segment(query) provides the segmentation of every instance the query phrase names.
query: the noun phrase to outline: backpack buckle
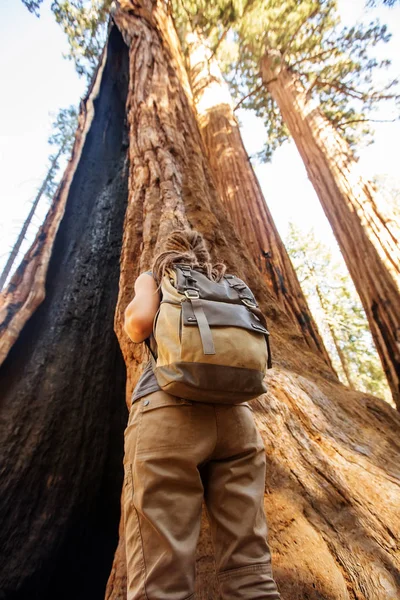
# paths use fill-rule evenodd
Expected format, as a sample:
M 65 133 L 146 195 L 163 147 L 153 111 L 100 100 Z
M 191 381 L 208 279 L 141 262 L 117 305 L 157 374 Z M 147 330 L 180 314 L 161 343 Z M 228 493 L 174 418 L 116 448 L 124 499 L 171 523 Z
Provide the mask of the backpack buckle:
M 178 263 L 176 263 L 175 266 L 179 268 L 182 272 L 185 278 L 191 276 L 191 266 L 189 265 Z
M 192 289 L 186 289 L 184 293 L 187 298 L 190 299 L 198 299 L 200 298 L 199 293 L 196 289 L 190 288 Z
M 251 308 L 253 308 L 257 306 L 252 300 L 245 298 L 243 298 L 241 299 L 242 303 Z

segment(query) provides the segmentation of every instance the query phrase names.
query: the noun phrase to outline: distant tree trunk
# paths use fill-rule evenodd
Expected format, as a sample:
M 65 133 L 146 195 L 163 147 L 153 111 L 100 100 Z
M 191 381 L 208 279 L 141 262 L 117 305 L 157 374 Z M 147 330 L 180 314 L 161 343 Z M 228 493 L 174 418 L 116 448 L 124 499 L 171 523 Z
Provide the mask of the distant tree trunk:
M 4 268 L 0 276 L 0 291 L 2 290 L 7 279 L 12 269 L 15 260 L 19 252 L 29 226 L 31 222 L 40 200 L 46 190 L 46 188 L 58 163 L 58 161 L 63 151 L 62 146 L 59 151 L 52 161 L 46 176 L 32 204 L 28 215 L 24 222 L 20 232 Z
M 352 380 L 350 372 L 348 366 L 347 361 L 341 348 L 336 333 L 334 326 L 332 324 L 332 320 L 322 292 L 318 284 L 315 282 L 315 292 L 318 298 L 320 306 L 324 315 L 329 331 L 337 353 L 345 379 L 350 388 L 354 390 L 356 388 Z M 314 276 L 314 269 L 310 268 L 311 272 Z
M 269 392 L 252 403 L 254 415 L 266 445 L 267 473 L 265 501 L 275 575 L 284 600 L 396 600 L 400 593 L 398 556 L 400 485 L 398 472 L 400 415 L 382 400 L 349 390 L 340 384 L 320 356 L 308 351 L 303 338 L 296 336 L 227 215 L 217 195 L 204 152 L 174 26 L 162 3 L 124 1 L 125 10 L 117 10 L 114 17 L 129 46 L 129 74 L 126 51 L 114 27 L 95 88 L 99 87 L 93 120 L 81 129 L 81 147 L 78 141 L 58 205 L 67 202 L 61 224 L 43 230 L 42 247 L 38 242 L 5 297 L 5 331 L 14 331 L 4 338 L 10 348 L 2 368 L 0 417 L 4 432 L 1 510 L 7 517 L 0 532 L 2 548 L 6 548 L 0 584 L 7 600 L 55 599 L 99 600 L 110 568 L 110 549 L 115 549 L 119 515 L 117 497 L 121 491 L 123 423 L 127 413 L 121 409 L 125 372 L 110 324 L 115 305 L 119 254 L 121 258 L 119 295 L 114 326 L 128 367 L 128 398 L 139 372 L 143 348 L 128 341 L 122 327 L 123 310 L 131 296 L 136 275 L 150 265 L 153 256 L 171 228 L 186 222 L 201 231 L 211 244 L 214 259 L 217 255 L 249 283 L 270 320 L 276 366 L 268 374 Z M 198 549 L 197 600 L 218 600 L 210 541 L 205 528 Z M 125 599 L 123 542 L 117 549 L 106 598 Z M 45 300 L 35 313 L 28 289 L 36 290 L 45 277 L 44 261 L 50 257 Z M 129 142 L 130 176 L 121 255 L 122 219 L 126 205 L 125 142 Z M 130 139 L 124 137 L 124 108 L 128 83 L 127 118 Z M 29 307 L 32 316 L 26 324 L 23 307 Z
M 218 257 L 250 283 L 263 309 L 270 318 L 276 367 L 268 373 L 269 393 L 253 403 L 255 417 L 266 444 L 267 458 L 266 504 L 276 579 L 285 600 L 352 599 L 375 600 L 380 597 L 394 600 L 400 592 L 396 571 L 399 565 L 396 547 L 400 524 L 397 508 L 400 492 L 396 461 L 400 450 L 397 438 L 400 415 L 381 400 L 349 390 L 337 382 L 330 369 L 317 353 L 307 352 L 305 342 L 299 335 L 293 336 L 293 328 L 260 273 L 240 234 L 227 215 L 215 189 L 195 115 L 192 97 L 175 29 L 161 2 L 137 0 L 123 3 L 123 9 L 115 11 L 114 17 L 130 48 L 130 90 L 127 104 L 130 129 L 130 191 L 121 259 L 120 292 L 116 315 L 116 329 L 128 367 L 128 394 L 136 381 L 141 350 L 128 341 L 122 327 L 123 312 L 133 293 L 133 283 L 138 274 L 150 266 L 152 258 L 171 229 L 187 223 L 201 231 L 210 243 L 214 258 Z M 205 528 L 198 549 L 196 598 L 203 600 L 218 598 L 210 541 Z M 124 560 L 121 540 L 107 590 L 107 599 L 124 598 Z
M 329 220 L 366 313 L 373 338 L 382 362 L 396 405 L 400 408 L 400 241 L 380 213 L 374 195 L 372 186 L 361 178 L 357 171 L 357 166 L 348 145 L 319 110 L 313 106 L 297 76 L 279 62 L 279 56 L 265 55 L 261 68 L 263 80 L 279 108 L 304 162 L 309 176 Z
M 103 597 L 117 542 L 122 480 L 123 433 L 127 417 L 125 398 L 126 370 L 113 326 L 118 291 L 119 261 L 127 199 L 126 133 L 124 125 L 128 75 L 128 52 L 116 27 L 109 40 L 107 52 L 80 116 L 80 123 L 72 157 L 47 217 L 32 246 L 3 293 L 0 311 L 0 343 L 3 362 L 0 369 L 0 453 L 1 459 L 0 526 L 0 597 L 5 600 L 97 600 Z
M 218 194 L 242 241 L 247 248 L 270 290 L 295 325 L 296 329 L 301 332 L 310 348 L 318 351 L 330 366 L 332 364 L 297 278 L 295 271 L 278 232 L 243 144 L 239 127 L 233 112 L 232 102 L 228 87 L 223 78 L 216 60 L 197 34 L 192 32 L 187 35 L 189 74 L 200 130 Z

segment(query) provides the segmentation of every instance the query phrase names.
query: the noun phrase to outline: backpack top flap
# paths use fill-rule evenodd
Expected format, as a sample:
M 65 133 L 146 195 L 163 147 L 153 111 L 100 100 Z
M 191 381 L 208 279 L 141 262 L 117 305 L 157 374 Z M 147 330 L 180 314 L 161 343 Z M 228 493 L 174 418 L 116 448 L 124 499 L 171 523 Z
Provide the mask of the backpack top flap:
M 268 335 L 268 330 L 262 325 L 260 321 L 246 306 L 225 302 L 220 302 L 209 300 L 202 304 L 209 326 L 235 326 L 254 331 L 259 331 Z M 197 325 L 197 319 L 191 302 L 182 302 L 182 313 L 183 325 L 188 326 Z
M 190 298 L 191 292 L 194 297 L 200 297 L 207 300 L 227 302 L 247 305 L 247 302 L 255 307 L 258 306 L 254 296 L 249 287 L 240 279 L 234 275 L 226 274 L 220 282 L 216 282 L 209 279 L 204 273 L 197 269 L 194 269 L 189 265 L 179 263 L 174 265 L 174 270 L 176 274 L 175 288 L 181 293 Z
M 189 264 L 175 263 L 172 269 L 175 275 L 173 285 L 177 292 L 185 296 L 190 301 L 182 303 L 183 325 L 196 325 L 204 331 L 211 325 L 233 325 L 265 334 L 268 354 L 267 368 L 272 368 L 271 351 L 269 341 L 269 334 L 265 317 L 259 308 L 254 295 L 248 286 L 237 276 L 230 274 L 225 274 L 222 280 L 218 282 L 210 280 L 202 270 L 192 268 Z M 207 301 L 202 303 L 201 312 L 194 308 L 195 304 L 200 304 L 199 299 Z M 210 353 L 212 353 L 212 345 L 209 343 Z

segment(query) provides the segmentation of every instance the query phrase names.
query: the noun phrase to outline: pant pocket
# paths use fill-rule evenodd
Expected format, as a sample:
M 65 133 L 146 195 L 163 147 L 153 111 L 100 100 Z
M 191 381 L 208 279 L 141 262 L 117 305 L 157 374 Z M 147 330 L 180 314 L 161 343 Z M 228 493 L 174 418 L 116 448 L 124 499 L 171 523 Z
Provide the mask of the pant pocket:
M 140 422 L 136 450 L 137 456 L 162 452 L 173 449 L 193 447 L 194 440 L 193 411 L 192 402 L 160 391 L 146 396 L 142 402 Z

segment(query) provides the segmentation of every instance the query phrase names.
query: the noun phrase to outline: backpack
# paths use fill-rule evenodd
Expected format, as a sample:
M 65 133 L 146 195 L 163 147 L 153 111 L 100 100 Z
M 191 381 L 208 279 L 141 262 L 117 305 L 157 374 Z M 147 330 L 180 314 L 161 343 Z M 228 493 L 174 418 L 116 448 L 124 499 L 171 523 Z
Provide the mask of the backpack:
M 271 368 L 271 357 L 265 318 L 259 309 L 253 293 L 243 281 L 234 275 L 226 274 L 220 282 L 211 281 L 203 272 L 185 264 L 176 264 L 168 269 L 161 282 L 162 300 L 153 322 L 153 335 L 157 345 L 158 354 L 152 358 L 154 374 L 161 389 L 175 396 L 195 401 L 232 404 L 247 401 L 267 391 L 263 381 L 266 367 Z

